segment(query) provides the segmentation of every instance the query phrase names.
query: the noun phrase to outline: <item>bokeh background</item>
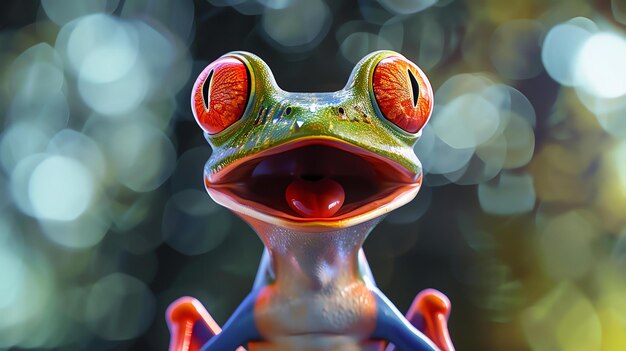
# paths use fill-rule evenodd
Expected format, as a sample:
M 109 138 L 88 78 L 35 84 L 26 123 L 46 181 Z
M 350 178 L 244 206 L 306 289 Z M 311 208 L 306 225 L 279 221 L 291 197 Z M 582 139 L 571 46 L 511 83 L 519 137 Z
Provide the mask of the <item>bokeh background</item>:
M 436 93 L 435 113 L 415 149 L 427 173 L 425 186 L 415 201 L 387 217 L 368 239 L 365 248 L 380 288 L 404 311 L 418 291 L 431 286 L 444 292 L 454 301 L 450 329 L 458 350 L 626 351 L 626 1 L 620 0 L 378 0 L 345 1 L 323 0 L 3 0 L 0 17 L 0 350 L 43 349 L 74 350 L 165 350 L 169 339 L 163 316 L 167 305 L 182 294 L 198 297 L 221 324 L 250 290 L 263 246 L 246 224 L 211 201 L 202 188 L 202 167 L 211 152 L 193 118 L 188 104 L 192 82 L 205 65 L 230 50 L 247 50 L 258 54 L 270 65 L 280 86 L 289 91 L 333 91 L 343 87 L 354 64 L 372 50 L 389 49 L 401 52 L 426 70 Z

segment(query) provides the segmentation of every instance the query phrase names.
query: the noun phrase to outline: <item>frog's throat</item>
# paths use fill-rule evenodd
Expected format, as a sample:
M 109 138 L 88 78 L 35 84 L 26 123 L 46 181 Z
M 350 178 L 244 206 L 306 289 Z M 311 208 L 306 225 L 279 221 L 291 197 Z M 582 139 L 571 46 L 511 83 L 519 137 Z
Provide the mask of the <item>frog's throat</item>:
M 283 292 L 293 293 L 297 294 L 303 291 L 312 291 L 319 290 L 333 286 L 342 288 L 349 286 L 357 280 L 369 285 L 375 284 L 364 256 L 359 261 L 359 254 L 364 242 L 372 230 L 383 218 L 377 218 L 369 220 L 349 228 L 338 228 L 315 235 L 304 231 L 286 228 L 261 221 L 255 218 L 242 215 L 241 217 L 252 227 L 263 242 L 269 254 L 269 259 L 261 268 L 259 277 L 266 284 L 270 282 L 276 283 Z

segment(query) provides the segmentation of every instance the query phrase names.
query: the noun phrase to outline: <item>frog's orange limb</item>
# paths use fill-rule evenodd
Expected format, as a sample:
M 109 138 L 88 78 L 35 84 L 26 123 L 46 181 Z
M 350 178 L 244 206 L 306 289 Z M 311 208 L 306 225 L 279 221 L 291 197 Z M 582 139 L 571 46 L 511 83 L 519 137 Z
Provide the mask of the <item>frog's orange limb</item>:
M 182 297 L 173 302 L 169 307 L 166 314 L 171 336 L 169 351 L 198 351 L 214 336 L 221 332 L 221 328 L 197 299 L 190 297 Z M 244 348 L 240 347 L 236 351 L 246 351 Z
M 408 320 L 428 337 L 443 351 L 454 351 L 455 349 L 449 335 L 447 323 L 451 309 L 451 304 L 449 299 L 442 293 L 434 289 L 426 289 L 419 293 L 414 300 L 406 316 Z

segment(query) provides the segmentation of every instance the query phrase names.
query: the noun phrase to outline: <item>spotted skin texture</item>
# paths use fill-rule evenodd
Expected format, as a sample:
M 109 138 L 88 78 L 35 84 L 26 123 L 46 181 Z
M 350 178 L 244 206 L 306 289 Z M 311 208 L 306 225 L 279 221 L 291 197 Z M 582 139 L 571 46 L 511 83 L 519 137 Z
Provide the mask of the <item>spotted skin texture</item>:
M 381 112 L 387 119 L 405 131 L 415 133 L 425 125 L 431 115 L 433 99 L 433 92 L 427 78 L 419 67 L 402 57 L 398 56 L 390 56 L 380 61 L 375 69 L 373 77 L 373 88 L 375 97 Z M 418 84 L 414 89 L 412 79 Z
M 379 51 L 367 55 L 356 65 L 343 90 L 326 93 L 296 93 L 284 91 L 277 85 L 269 68 L 259 57 L 247 52 L 230 52 L 212 63 L 200 74 L 192 91 L 192 110 L 213 150 L 204 170 L 205 187 L 214 201 L 231 210 L 251 226 L 264 244 L 264 253 L 252 290 L 221 328 L 197 300 L 185 297 L 173 302 L 167 313 L 171 335 L 170 351 L 263 351 L 391 351 L 454 351 L 447 328 L 450 305 L 445 295 L 429 289 L 419 295 L 405 318 L 376 286 L 362 248 L 364 241 L 385 214 L 411 201 L 421 186 L 422 169 L 413 147 L 430 115 L 433 105 L 432 90 L 424 73 L 415 65 L 401 55 L 391 51 Z M 292 192 L 281 193 L 269 184 L 263 195 L 271 197 L 275 191 L 281 201 L 306 199 L 317 194 L 338 197 L 345 191 L 348 200 L 350 182 L 370 179 L 368 186 L 375 190 L 376 196 L 357 204 L 349 203 L 353 210 L 321 215 L 314 201 L 306 201 L 315 210 L 312 216 L 294 211 L 288 217 L 279 203 L 258 203 L 246 181 L 259 175 L 272 176 L 294 160 L 282 157 L 295 148 L 320 147 L 332 148 L 335 152 L 322 152 L 311 158 L 296 154 L 314 167 L 312 174 L 323 177 L 305 180 L 318 183 L 314 186 L 304 186 L 291 178 Z M 333 177 L 333 171 L 350 175 L 349 181 Z M 240 197 L 236 190 L 247 190 Z M 344 168 L 355 168 L 355 172 L 348 172 Z M 330 176 L 337 184 L 325 180 Z M 355 156 L 361 162 L 351 163 Z M 260 164 L 273 164 L 264 169 Z
M 217 60 L 208 66 L 199 76 L 194 84 L 192 98 L 192 109 L 195 117 L 202 129 L 210 134 L 219 133 L 241 118 L 244 112 L 248 99 L 250 84 L 246 67 L 244 63 L 234 57 L 225 57 Z M 207 91 L 209 96 L 204 96 Z M 208 106 L 204 103 L 206 99 Z

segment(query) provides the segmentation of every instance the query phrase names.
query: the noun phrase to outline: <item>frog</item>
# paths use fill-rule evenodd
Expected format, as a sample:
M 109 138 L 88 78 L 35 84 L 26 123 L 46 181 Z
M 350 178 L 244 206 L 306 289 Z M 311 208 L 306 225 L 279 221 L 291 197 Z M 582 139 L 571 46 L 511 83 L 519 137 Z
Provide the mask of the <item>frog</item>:
M 251 291 L 222 328 L 196 298 L 185 296 L 173 302 L 165 312 L 170 333 L 169 351 L 284 351 L 293 350 L 392 351 L 454 351 L 447 324 L 451 308 L 450 300 L 438 290 L 426 289 L 417 295 L 404 316 L 376 285 L 362 247 L 367 237 L 386 214 L 408 203 L 417 195 L 423 180 L 422 166 L 414 151 L 414 145 L 432 114 L 434 94 L 427 76 L 417 65 L 398 52 L 383 50 L 368 54 L 355 65 L 344 88 L 334 92 L 301 93 L 284 91 L 278 86 L 268 65 L 256 55 L 242 51 L 227 53 L 211 63 L 199 74 L 191 93 L 191 110 L 212 150 L 204 169 L 203 182 L 210 197 L 245 221 L 256 233 L 265 246 Z

